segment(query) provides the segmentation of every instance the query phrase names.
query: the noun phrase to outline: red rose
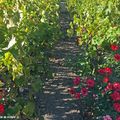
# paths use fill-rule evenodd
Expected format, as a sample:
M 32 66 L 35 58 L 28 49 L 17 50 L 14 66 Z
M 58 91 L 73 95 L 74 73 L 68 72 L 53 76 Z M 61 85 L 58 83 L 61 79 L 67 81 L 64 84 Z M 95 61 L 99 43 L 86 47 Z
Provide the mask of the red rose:
M 83 96 L 87 96 L 88 95 L 88 91 L 87 88 L 83 88 L 81 89 L 81 93 Z
M 4 109 L 4 105 L 2 104 L 0 104 L 0 115 L 3 115 L 5 110 Z
M 73 96 L 77 99 L 80 99 L 80 93 L 75 93 L 75 96 Z
M 91 88 L 94 87 L 95 83 L 96 82 L 92 79 L 88 79 L 87 82 L 87 86 Z
M 120 120 L 120 116 L 117 116 L 116 120 Z
M 116 62 L 120 61 L 120 54 L 115 54 L 114 57 L 115 61 L 118 61 Z
M 119 46 L 114 44 L 113 44 L 110 46 L 113 51 L 115 51 L 119 49 Z
M 70 94 L 75 94 L 75 88 L 70 88 L 69 91 Z
M 80 83 L 80 77 L 76 77 L 73 81 L 74 85 L 79 85 Z
M 113 89 L 113 85 L 110 83 L 109 82 L 105 89 L 105 91 L 108 91 Z
M 97 71 L 101 74 L 104 74 L 105 73 L 104 69 L 100 69 Z
M 112 74 L 112 69 L 108 67 L 106 67 L 105 69 L 104 67 L 104 72 L 110 74 Z
M 114 90 L 118 90 L 119 92 L 120 88 L 120 83 L 118 82 L 114 82 L 113 84 L 113 88 Z
M 103 81 L 104 83 L 108 83 L 109 79 L 108 77 L 104 77 Z
M 116 91 L 110 95 L 113 100 L 116 101 L 120 100 L 120 93 Z
M 108 67 L 100 69 L 97 71 L 101 74 L 112 74 L 112 69 Z
M 114 103 L 113 106 L 114 109 L 118 112 L 120 112 L 120 103 Z

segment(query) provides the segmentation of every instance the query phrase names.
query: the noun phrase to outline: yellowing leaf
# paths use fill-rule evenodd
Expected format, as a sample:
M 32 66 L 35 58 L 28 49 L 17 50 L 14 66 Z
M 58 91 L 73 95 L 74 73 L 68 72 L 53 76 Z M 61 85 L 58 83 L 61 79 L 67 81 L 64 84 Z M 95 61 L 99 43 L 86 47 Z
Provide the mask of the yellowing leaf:
M 0 79 L 0 87 L 4 86 L 4 84 Z
M 0 0 L 0 4 L 4 2 L 4 0 Z

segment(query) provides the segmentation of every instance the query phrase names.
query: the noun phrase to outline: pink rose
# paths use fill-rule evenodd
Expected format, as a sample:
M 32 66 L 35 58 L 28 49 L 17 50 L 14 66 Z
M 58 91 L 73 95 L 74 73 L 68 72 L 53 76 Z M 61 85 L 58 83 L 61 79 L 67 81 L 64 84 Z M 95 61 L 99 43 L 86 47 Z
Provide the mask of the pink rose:
M 112 120 L 111 116 L 109 115 L 105 115 L 107 116 L 103 116 L 103 120 Z

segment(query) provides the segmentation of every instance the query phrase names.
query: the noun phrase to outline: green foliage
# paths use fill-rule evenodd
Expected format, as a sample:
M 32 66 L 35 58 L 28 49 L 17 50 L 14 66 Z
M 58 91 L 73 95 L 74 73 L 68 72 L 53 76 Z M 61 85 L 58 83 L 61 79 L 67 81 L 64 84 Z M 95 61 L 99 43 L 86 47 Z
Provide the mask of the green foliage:
M 23 71 L 23 67 L 22 64 L 17 61 L 10 52 L 6 52 L 2 60 L 3 63 L 1 64 L 5 67 L 6 67 L 7 70 L 12 74 L 13 78 L 12 77 L 13 80 L 18 76 L 22 75 Z
M 28 104 L 24 106 L 23 111 L 24 114 L 30 117 L 33 116 L 34 110 L 35 112 L 35 107 L 33 103 L 34 102 L 28 102 L 30 103 L 26 103 Z
M 113 63 L 111 58 L 112 54 L 108 55 L 106 52 L 104 53 L 105 50 L 109 50 L 108 48 L 110 44 L 115 43 L 119 44 L 120 28 L 120 8 L 119 10 L 120 6 L 119 0 L 106 0 L 108 1 L 96 0 L 97 1 L 91 0 L 68 0 L 67 2 L 69 13 L 70 11 L 71 18 L 73 18 L 73 20 L 70 24 L 71 27 L 72 28 L 68 29 L 68 33 L 71 37 L 74 33 L 77 37 L 77 43 L 80 47 L 80 51 L 84 51 L 78 55 L 78 59 L 77 63 L 75 63 L 76 68 L 81 68 L 82 73 L 76 69 L 79 75 L 89 72 L 87 71 L 91 71 L 90 75 L 91 74 L 94 74 L 95 71 L 99 66 L 104 65 L 102 66 L 108 65 L 112 65 Z M 106 61 L 107 59 L 107 64 L 103 64 L 105 59 Z M 80 59 L 84 57 L 86 59 Z M 75 30 L 75 34 L 74 32 Z
M 40 91 L 44 82 L 44 81 L 47 77 L 51 76 L 51 72 L 49 70 L 49 58 L 47 54 L 47 51 L 49 51 L 57 41 L 60 34 L 59 29 L 60 28 L 58 22 L 59 16 L 58 11 L 59 9 L 58 0 L 24 0 L 26 1 L 20 0 L 0 0 L 0 56 L 0 70 L 1 78 L 4 80 L 0 82 L 0 87 L 6 87 L 7 91 L 6 92 L 5 100 L 6 98 L 8 100 L 4 102 L 6 106 L 6 115 L 12 114 L 15 115 L 20 116 L 22 113 L 28 117 L 28 118 L 33 116 L 35 111 L 34 98 L 35 93 Z
M 68 2 L 68 10 L 70 11 L 71 15 L 72 19 L 73 17 L 73 23 L 72 21 L 71 26 L 74 26 L 76 27 L 75 32 L 76 30 L 76 35 L 82 37 L 82 40 L 80 40 L 86 42 L 90 41 L 87 39 L 91 38 L 91 44 L 96 45 L 96 44 L 99 45 L 104 44 L 103 41 L 112 42 L 116 42 L 117 38 L 117 34 L 118 35 L 120 30 L 119 26 L 120 22 L 119 18 L 120 12 L 119 7 L 120 5 L 118 0 L 110 0 L 104 1 L 98 0 L 94 1 L 88 0 L 77 0 L 73 2 L 74 1 L 70 0 L 66 2 Z M 72 27 L 70 28 L 74 29 Z
M 95 78 L 96 82 L 98 82 L 98 88 L 95 88 L 91 90 L 93 93 L 97 94 L 100 92 L 101 88 L 100 89 L 101 84 L 100 79 L 104 79 L 99 76 L 98 76 L 97 72 L 99 68 L 110 67 L 113 69 L 113 74 L 110 78 L 112 82 L 116 81 L 120 81 L 120 76 L 118 71 L 120 71 L 120 62 L 116 62 L 114 59 L 114 56 L 117 52 L 119 55 L 120 51 L 119 49 L 116 53 L 110 50 L 110 45 L 112 44 L 116 44 L 120 47 L 120 4 L 119 0 L 105 0 L 107 1 L 99 0 L 67 0 L 68 10 L 70 13 L 71 19 L 73 20 L 70 24 L 70 29 L 68 29 L 68 33 L 70 37 L 76 34 L 76 39 L 78 47 L 79 45 L 79 50 L 80 52 L 78 53 L 76 61 L 74 61 L 74 63 L 69 62 L 68 64 L 73 67 L 73 69 L 77 74 L 78 75 L 82 77 L 84 76 L 88 76 L 88 78 L 92 76 Z M 82 101 L 79 101 L 84 103 L 84 101 L 94 114 L 100 116 L 104 113 L 114 115 L 113 119 L 117 115 L 111 107 L 111 101 L 105 101 L 110 99 L 107 97 L 111 94 L 109 93 L 108 92 L 106 96 L 102 96 L 101 94 L 98 95 L 100 99 L 97 101 L 90 100 L 90 96 Z M 101 107 L 102 108 L 107 111 L 102 111 Z M 101 86 L 104 88 L 105 84 Z M 97 109 L 93 110 L 95 109 L 93 108 L 99 108 Z M 96 120 L 96 118 L 93 118 L 94 119 Z M 102 104 L 99 103 L 101 102 Z

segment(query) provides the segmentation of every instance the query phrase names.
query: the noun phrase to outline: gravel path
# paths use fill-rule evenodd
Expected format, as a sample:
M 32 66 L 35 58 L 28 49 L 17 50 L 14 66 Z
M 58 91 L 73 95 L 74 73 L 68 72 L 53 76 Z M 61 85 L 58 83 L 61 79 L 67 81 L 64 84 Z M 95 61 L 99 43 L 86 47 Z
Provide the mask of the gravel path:
M 65 63 L 66 63 L 67 58 L 72 58 L 73 62 L 74 62 L 76 56 L 79 51 L 73 39 L 62 39 L 55 47 L 53 51 L 51 51 L 52 57 L 50 58 L 51 64 L 50 66 L 54 76 L 53 78 L 45 81 L 45 85 L 44 86 L 42 95 L 40 95 L 38 108 L 40 105 L 40 109 L 41 108 L 39 112 L 41 113 L 45 120 L 81 120 L 79 116 L 79 112 L 68 92 L 68 89 L 72 83 L 72 79 L 76 76 L 75 73 L 72 72 L 70 67 L 66 67 Z M 65 33 L 67 28 L 69 27 L 68 22 L 69 17 L 67 14 L 67 13 L 64 2 L 61 2 L 60 22 L 61 26 L 61 30 Z

